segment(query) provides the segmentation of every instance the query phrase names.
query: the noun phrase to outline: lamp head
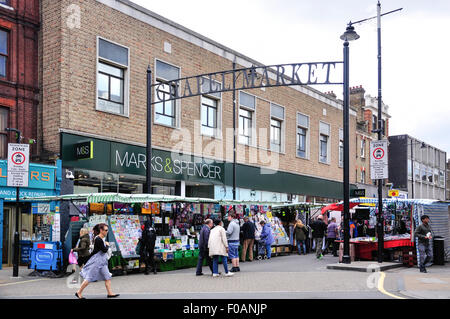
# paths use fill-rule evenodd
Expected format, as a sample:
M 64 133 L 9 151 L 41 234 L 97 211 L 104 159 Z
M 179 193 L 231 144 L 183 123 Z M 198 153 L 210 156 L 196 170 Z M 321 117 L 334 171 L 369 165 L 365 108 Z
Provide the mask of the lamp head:
M 344 41 L 351 41 L 359 39 L 360 37 L 354 30 L 354 28 L 350 22 L 347 27 L 346 30 L 343 35 L 340 36 L 340 39 Z

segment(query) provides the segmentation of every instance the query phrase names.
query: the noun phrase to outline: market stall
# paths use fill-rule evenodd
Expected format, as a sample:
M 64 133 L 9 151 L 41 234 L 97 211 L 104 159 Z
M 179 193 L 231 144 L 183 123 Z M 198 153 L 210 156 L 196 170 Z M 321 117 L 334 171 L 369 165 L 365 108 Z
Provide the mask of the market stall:
M 448 256 L 449 246 L 449 234 L 448 209 L 449 203 L 440 201 L 421 199 L 416 200 L 400 199 L 383 199 L 384 237 L 384 247 L 386 255 L 391 260 L 401 261 L 406 265 L 410 266 L 417 265 L 417 261 L 420 257 L 417 248 L 417 240 L 414 236 L 414 229 L 421 224 L 420 217 L 425 214 L 430 216 L 431 226 L 434 232 L 433 238 L 442 238 L 445 242 L 444 254 Z M 378 213 L 378 200 L 370 198 L 350 199 L 350 206 L 353 210 L 352 219 L 357 221 L 358 225 L 365 225 L 369 230 L 375 226 Z M 370 234 L 363 229 L 362 236 L 355 237 L 350 239 L 350 243 L 355 245 L 355 258 L 362 260 L 374 260 L 378 249 L 378 241 L 377 237 Z M 330 206 L 324 207 L 321 213 L 325 214 L 330 210 L 342 210 L 342 203 L 338 203 Z M 363 214 L 359 216 L 356 213 L 359 207 L 363 207 L 367 210 L 367 214 Z
M 264 220 L 271 223 L 276 240 L 276 245 L 288 244 L 288 238 L 279 219 L 271 215 L 271 203 L 258 203 L 247 201 L 219 201 L 211 199 L 197 198 L 187 198 L 176 196 L 137 194 L 100 193 L 100 194 L 63 195 L 58 197 L 59 200 L 70 200 L 78 208 L 84 220 L 73 222 L 66 237 L 65 247 L 66 253 L 75 246 L 74 233 L 82 227 L 86 227 L 91 230 L 94 225 L 103 222 L 109 225 L 110 231 L 106 240 L 112 243 L 113 255 L 110 260 L 110 270 L 115 273 L 126 272 L 140 268 L 139 256 L 136 252 L 136 246 L 141 234 L 141 225 L 147 220 L 151 222 L 157 232 L 157 237 L 155 245 L 155 255 L 159 261 L 158 266 L 161 271 L 196 266 L 198 254 L 198 240 L 199 232 L 206 218 L 221 219 L 227 224 L 226 213 L 233 207 L 236 211 L 238 218 L 249 216 L 259 227 L 259 221 Z

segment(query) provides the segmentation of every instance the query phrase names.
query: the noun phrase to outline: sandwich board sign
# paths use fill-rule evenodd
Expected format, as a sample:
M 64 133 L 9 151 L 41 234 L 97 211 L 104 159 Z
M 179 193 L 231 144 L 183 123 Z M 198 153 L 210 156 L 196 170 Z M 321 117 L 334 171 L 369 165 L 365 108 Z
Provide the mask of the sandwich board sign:
M 29 177 L 29 144 L 22 144 L 8 143 L 8 165 L 7 186 L 12 187 L 28 187 Z
M 371 179 L 373 180 L 380 179 L 384 179 L 388 178 L 388 140 L 380 140 L 376 141 L 370 141 L 370 157 Z

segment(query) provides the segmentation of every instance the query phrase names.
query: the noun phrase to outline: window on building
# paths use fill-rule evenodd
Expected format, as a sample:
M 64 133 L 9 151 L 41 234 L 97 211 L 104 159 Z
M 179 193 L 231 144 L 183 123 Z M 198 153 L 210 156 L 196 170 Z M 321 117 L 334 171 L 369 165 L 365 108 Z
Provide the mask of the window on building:
M 445 187 L 445 175 L 443 170 L 439 170 L 439 186 L 441 187 Z
M 433 172 L 432 168 L 428 167 L 427 170 L 427 179 L 429 183 L 433 183 Z
M 439 170 L 435 168 L 434 171 L 434 183 L 437 187 L 439 184 Z
M 252 120 L 253 112 L 250 111 L 242 108 L 240 108 L 239 113 L 239 142 L 245 144 L 249 145 L 251 144 L 252 134 Z
M 407 170 L 408 178 L 411 179 L 412 177 L 412 162 L 409 158 L 407 161 Z
M 202 101 L 201 110 L 201 133 L 207 135 L 213 136 L 216 134 L 217 126 L 218 101 L 218 100 L 206 96 L 202 96 L 201 101 Z
M 427 173 L 426 166 L 422 164 L 420 166 L 420 170 L 421 178 L 423 182 L 427 181 Z
M 328 144 L 330 133 L 330 125 L 322 122 L 320 122 L 319 125 L 319 162 L 325 163 L 329 163 L 330 159 L 328 155 L 329 153 L 329 142 Z
M 386 135 L 386 131 L 385 127 L 386 125 L 386 121 L 384 120 L 382 120 L 382 134 L 385 135 Z
M 307 158 L 307 143 L 309 127 L 309 117 L 305 115 L 298 113 L 297 116 L 297 156 L 303 158 Z
M 360 183 L 363 183 L 364 185 L 366 178 L 365 170 L 361 170 L 360 177 Z
M 377 123 L 377 117 L 376 115 L 372 115 L 372 130 L 378 129 L 377 128 L 378 124 Z
M 283 127 L 282 127 L 284 119 L 284 109 L 283 107 L 273 103 L 271 103 L 271 117 L 270 140 L 270 147 L 271 151 L 282 152 L 282 135 Z
M 161 84 L 155 86 L 155 119 L 155 123 L 173 127 L 177 127 L 177 104 L 176 100 L 164 101 L 170 98 L 178 89 L 177 84 L 168 82 L 180 78 L 180 70 L 179 68 L 158 60 L 156 60 L 156 84 Z
M 239 91 L 239 135 L 238 139 L 239 143 L 241 143 L 249 145 L 253 144 L 252 142 L 253 137 L 252 133 L 254 126 L 254 113 L 256 109 L 256 97 L 245 92 Z
M 281 121 L 276 119 L 271 119 L 270 139 L 271 146 L 271 150 L 274 151 L 280 152 L 281 150 Z
M 97 76 L 97 93 L 98 97 L 97 104 L 97 110 L 109 112 L 127 116 L 129 112 L 127 103 L 128 87 L 128 48 L 112 43 L 100 38 L 98 40 L 98 63 L 97 67 L 98 71 Z
M 8 42 L 9 34 L 7 31 L 3 30 L 0 29 L 0 77 L 6 78 L 7 76 L 8 55 Z
M 219 91 L 221 88 L 221 84 L 214 81 L 211 84 L 209 79 L 203 78 L 202 92 L 209 92 L 206 94 L 201 96 L 201 133 L 206 135 L 213 136 L 217 136 L 219 133 L 219 123 L 220 107 L 221 93 L 210 93 L 213 91 Z
M 365 153 L 366 143 L 365 139 L 361 138 L 360 145 L 360 154 L 361 158 L 365 158 Z
M 0 108 L 0 158 L 5 159 L 7 156 L 8 133 L 4 130 L 8 127 L 8 109 L 4 108 Z
M 416 182 L 420 181 L 421 177 L 420 170 L 420 164 L 418 162 L 414 162 L 414 179 Z
M 343 167 L 344 165 L 344 143 L 343 139 L 344 139 L 343 129 L 339 129 L 339 167 Z

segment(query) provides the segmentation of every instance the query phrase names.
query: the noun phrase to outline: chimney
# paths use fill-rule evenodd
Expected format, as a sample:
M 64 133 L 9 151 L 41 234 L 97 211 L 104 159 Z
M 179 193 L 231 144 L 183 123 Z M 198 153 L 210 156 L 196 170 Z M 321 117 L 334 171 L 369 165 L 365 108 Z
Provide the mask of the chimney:
M 338 98 L 337 97 L 336 94 L 332 91 L 328 91 L 330 92 L 325 92 L 325 96 L 326 95 L 334 99 Z
M 364 99 L 365 91 L 361 84 L 360 86 L 350 87 L 350 105 L 354 107 L 360 107 L 365 106 L 365 97 Z

